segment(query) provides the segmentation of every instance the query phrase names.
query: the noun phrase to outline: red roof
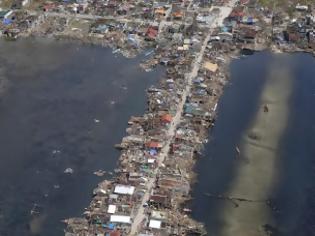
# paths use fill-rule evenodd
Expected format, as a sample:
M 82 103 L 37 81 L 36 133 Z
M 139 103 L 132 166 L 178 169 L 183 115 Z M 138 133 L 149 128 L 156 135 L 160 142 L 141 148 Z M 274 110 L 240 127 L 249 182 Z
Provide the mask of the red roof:
M 161 117 L 161 121 L 168 123 L 171 123 L 173 118 L 170 114 L 165 114 Z
M 243 5 L 245 5 L 249 3 L 249 0 L 240 0 L 240 4 Z
M 153 148 L 160 148 L 163 146 L 158 142 L 151 141 L 151 142 L 146 143 L 146 147 Z
M 116 230 L 114 232 L 113 230 L 110 234 L 110 236 L 120 236 L 120 234 L 121 236 L 120 231 Z
M 172 15 L 174 16 L 172 17 L 179 18 L 180 18 L 184 16 L 183 12 L 179 11 L 174 12 Z
M 158 29 L 155 27 L 151 27 L 153 26 L 149 27 L 146 33 L 147 37 L 151 39 L 155 39 L 157 37 L 158 33 Z
M 43 9 L 46 11 L 54 9 L 56 6 L 56 4 L 54 3 L 48 3 L 44 5 Z
M 241 17 L 245 16 L 244 8 L 242 7 L 236 7 L 238 8 L 234 8 L 230 14 L 229 17 Z
M 289 41 L 296 42 L 300 39 L 300 36 L 296 33 L 289 33 Z

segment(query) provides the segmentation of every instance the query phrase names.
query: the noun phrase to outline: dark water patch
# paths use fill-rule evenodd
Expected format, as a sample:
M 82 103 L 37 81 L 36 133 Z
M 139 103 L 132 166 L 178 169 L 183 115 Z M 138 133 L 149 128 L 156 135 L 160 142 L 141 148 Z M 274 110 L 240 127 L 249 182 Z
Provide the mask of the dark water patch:
M 270 53 L 264 52 L 239 60 L 232 61 L 230 68 L 231 74 L 230 84 L 226 86 L 224 93 L 218 105 L 218 117 L 215 125 L 210 134 L 210 141 L 206 147 L 204 157 L 199 160 L 196 167 L 196 173 L 198 173 L 198 183 L 194 186 L 193 217 L 198 220 L 205 223 L 210 236 L 211 235 L 217 235 L 218 231 L 222 226 L 223 222 L 218 216 L 222 205 L 226 204 L 225 200 L 213 198 L 209 198 L 207 193 L 214 194 L 223 194 L 233 179 L 234 172 L 237 168 L 238 164 L 236 147 L 238 146 L 242 134 L 257 111 L 258 100 L 266 77 L 266 67 L 271 57 Z
M 244 48 L 240 51 L 241 55 L 250 56 L 248 55 L 253 55 L 255 52 L 256 51 L 246 48 Z
M 162 69 L 151 73 L 144 73 L 138 67 L 141 58 L 130 60 L 112 55 L 111 51 L 103 48 L 51 41 L 31 40 L 13 42 L 0 42 L 0 56 L 1 66 L 5 72 L 3 75 L 10 85 L 1 93 L 0 106 L 0 236 L 31 235 L 63 236 L 63 224 L 59 221 L 65 218 L 80 215 L 91 199 L 91 191 L 101 179 L 92 173 L 100 169 L 111 171 L 115 168 L 119 154 L 113 147 L 123 136 L 130 115 L 141 115 L 146 107 L 145 88 L 156 82 L 163 73 Z M 35 203 L 41 214 L 31 217 L 30 213 Z M 73 168 L 74 174 L 64 174 L 65 168 Z

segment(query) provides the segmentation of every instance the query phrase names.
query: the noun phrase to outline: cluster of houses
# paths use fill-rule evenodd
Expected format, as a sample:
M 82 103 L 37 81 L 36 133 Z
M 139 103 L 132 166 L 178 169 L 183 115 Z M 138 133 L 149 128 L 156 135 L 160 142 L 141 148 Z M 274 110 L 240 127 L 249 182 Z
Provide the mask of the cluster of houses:
M 263 28 L 260 20 L 257 16 L 257 11 L 248 5 L 250 1 L 239 1 L 239 3 L 232 11 L 226 19 L 225 17 L 224 24 L 222 27 L 216 29 L 215 32 L 210 39 L 209 45 L 210 45 L 216 48 L 218 47 L 221 48 L 227 46 L 228 48 L 233 47 L 237 47 L 241 48 L 245 47 L 254 48 L 257 43 L 257 39 L 259 38 L 259 34 Z M 209 15 L 201 14 L 203 15 L 196 18 L 201 22 L 205 22 L 209 21 Z
M 294 13 L 292 17 L 290 17 L 280 12 L 276 14 L 273 19 L 273 38 L 274 42 L 278 44 L 281 48 L 296 47 L 303 50 L 308 51 L 313 51 L 315 48 L 315 12 L 311 6 L 297 5 Z
M 226 80 L 225 65 L 226 60 L 222 55 L 222 50 L 212 48 L 209 43 L 205 51 L 198 74 L 189 86 L 186 75 L 192 68 L 195 54 L 199 52 L 209 31 L 204 25 L 194 20 L 189 24 L 184 20 L 165 26 L 157 36 L 168 42 L 164 45 L 162 41 L 156 41 L 164 46 L 156 48 L 150 65 L 159 64 L 166 66 L 166 74 L 159 84 L 147 89 L 148 101 L 147 110 L 143 116 L 131 118 L 128 123 L 127 134 L 116 147 L 121 150 L 118 166 L 115 179 L 103 181 L 94 191 L 94 198 L 84 214 L 86 218 L 74 218 L 67 221 L 67 235 L 129 235 L 136 216 L 143 207 L 145 216 L 136 229 L 137 235 L 145 236 L 162 235 L 205 235 L 203 225 L 193 220 L 188 214 L 192 211 L 186 207 L 186 202 L 191 199 L 191 187 L 195 177 L 193 170 L 194 165 L 207 139 L 209 128 L 213 126 L 215 118 L 216 105 Z M 175 135 L 169 138 L 169 131 L 174 121 L 179 104 L 188 85 L 190 89 L 189 94 L 184 103 L 181 120 L 175 128 Z M 208 14 L 214 17 L 221 11 L 215 10 Z M 152 189 L 147 188 L 153 177 Z M 145 194 L 149 194 L 147 201 L 143 202 Z M 160 155 L 165 155 L 165 159 L 161 160 Z

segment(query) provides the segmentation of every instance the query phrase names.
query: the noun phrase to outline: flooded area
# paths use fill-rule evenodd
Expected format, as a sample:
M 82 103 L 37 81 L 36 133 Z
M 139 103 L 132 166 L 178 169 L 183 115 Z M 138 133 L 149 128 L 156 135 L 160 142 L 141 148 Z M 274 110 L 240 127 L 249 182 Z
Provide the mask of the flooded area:
M 130 116 L 143 114 L 146 106 L 145 89 L 158 81 L 164 72 L 159 69 L 149 74 L 139 71 L 140 57 L 133 60 L 113 56 L 110 50 L 97 47 L 81 46 L 77 44 L 44 40 L 24 40 L 15 42 L 0 42 L 0 232 L 0 236 L 31 235 L 63 236 L 64 225 L 60 221 L 66 218 L 80 215 L 91 200 L 92 189 L 104 178 L 109 178 L 116 166 L 118 155 L 113 146 L 121 141 Z M 203 154 L 197 164 L 198 183 L 194 186 L 193 217 L 206 224 L 208 235 L 226 236 L 235 235 L 253 236 L 264 235 L 306 236 L 315 235 L 314 207 L 315 203 L 315 149 L 313 144 L 315 139 L 315 79 L 315 59 L 307 54 L 275 54 L 263 52 L 231 62 L 231 79 L 218 105 L 218 118 Z M 102 178 L 92 173 L 100 169 L 107 172 Z
M 231 79 L 220 102 L 217 121 L 216 125 L 211 133 L 211 140 L 205 150 L 204 155 L 197 164 L 196 170 L 199 182 L 195 185 L 193 208 L 193 214 L 196 219 L 206 223 L 208 235 L 220 235 L 224 236 L 235 235 L 314 235 L 314 206 L 315 200 L 314 165 L 315 161 L 314 156 L 315 149 L 313 144 L 315 137 L 314 109 L 315 97 L 315 81 L 313 77 L 315 70 L 315 60 L 312 56 L 300 53 L 294 54 L 279 54 L 275 55 L 267 52 L 262 52 L 240 60 L 235 60 L 231 65 Z
M 126 125 L 130 116 L 142 114 L 146 106 L 145 89 L 158 81 L 163 72 L 159 70 L 149 73 L 142 72 L 139 67 L 140 57 L 132 60 L 113 56 L 111 50 L 68 43 L 45 40 L 23 40 L 15 42 L 0 42 L 0 156 L 0 236 L 31 235 L 57 236 L 63 234 L 64 225 L 60 221 L 69 217 L 80 216 L 90 201 L 92 191 L 103 178 L 110 177 L 110 171 L 114 170 L 119 154 L 114 148 L 114 144 L 119 143 L 125 132 Z M 98 177 L 92 173 L 100 169 L 107 171 L 104 177 Z

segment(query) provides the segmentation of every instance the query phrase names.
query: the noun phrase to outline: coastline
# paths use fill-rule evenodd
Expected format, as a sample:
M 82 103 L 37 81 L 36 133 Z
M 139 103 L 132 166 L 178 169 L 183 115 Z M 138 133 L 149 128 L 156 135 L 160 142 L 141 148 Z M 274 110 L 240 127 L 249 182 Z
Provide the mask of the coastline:
M 190 209 L 185 208 L 185 202 L 191 199 L 191 187 L 195 180 L 196 174 L 193 169 L 204 144 L 208 141 L 208 131 L 215 123 L 217 103 L 229 78 L 228 71 L 228 65 L 231 59 L 239 56 L 239 49 L 250 48 L 254 51 L 268 48 L 280 52 L 294 52 L 306 49 L 291 48 L 279 50 L 264 43 L 256 44 L 251 48 L 249 44 L 227 45 L 212 44 L 209 48 L 210 37 L 215 34 L 215 29 L 223 25 L 223 21 L 233 9 L 234 0 L 232 6 L 219 8 L 226 14 L 212 21 L 212 26 L 199 28 L 200 32 L 194 35 L 199 42 L 193 53 L 170 46 L 166 49 L 156 46 L 159 44 L 151 41 L 140 47 L 128 47 L 124 44 L 126 35 L 119 32 L 108 33 L 106 37 L 96 33 L 90 35 L 73 33 L 65 34 L 52 33 L 54 38 L 62 40 L 72 40 L 79 41 L 85 44 L 95 44 L 114 49 L 113 53 L 121 53 L 127 57 L 132 57 L 146 50 L 154 50 L 153 56 L 141 65 L 146 71 L 158 64 L 164 64 L 167 68 L 166 77 L 158 86 L 148 89 L 148 106 L 147 111 L 142 117 L 131 117 L 126 133 L 128 134 L 116 147 L 122 149 L 115 176 L 112 180 L 103 180 L 93 192 L 93 198 L 91 203 L 84 213 L 85 218 L 74 218 L 66 220 L 67 226 L 66 235 L 87 235 L 91 233 L 106 233 L 119 231 L 121 235 L 135 235 L 139 233 L 148 235 L 152 233 L 183 234 L 188 235 L 192 232 L 202 235 L 206 234 L 203 225 L 191 219 L 189 215 Z M 31 31 L 20 36 L 42 35 Z M 123 43 L 116 42 L 120 37 L 124 38 Z M 42 27 L 39 21 L 37 28 Z M 141 44 L 146 40 L 140 39 Z
M 147 234 L 156 232 L 164 232 L 168 234 L 187 234 L 194 233 L 200 235 L 205 235 L 204 226 L 188 216 L 190 209 L 185 208 L 185 202 L 191 199 L 191 187 L 196 178 L 193 168 L 204 145 L 207 141 L 209 128 L 214 125 L 217 103 L 227 79 L 226 67 L 228 66 L 230 54 L 226 54 L 224 58 L 220 57 L 219 51 L 215 56 L 210 54 L 211 50 L 207 46 L 212 32 L 208 33 L 205 29 L 202 47 L 198 57 L 189 67 L 189 62 L 185 62 L 192 72 L 185 72 L 183 77 L 183 69 L 175 66 L 169 66 L 166 74 L 167 80 L 162 80 L 160 86 L 148 89 L 148 110 L 143 117 L 131 117 L 127 130 L 128 136 L 124 137 L 122 143 L 116 146 L 122 150 L 115 178 L 111 181 L 107 180 L 101 182 L 93 192 L 94 196 L 92 202 L 85 212 L 86 219 L 73 218 L 65 221 L 68 225 L 66 235 L 88 234 L 90 232 L 106 232 L 106 226 L 99 225 L 96 221 L 109 215 L 112 222 L 114 216 L 107 213 L 115 207 L 116 221 L 125 221 L 114 224 L 122 235 L 135 235 L 140 233 Z M 148 157 L 149 174 L 142 170 L 143 160 L 140 156 Z M 169 108 L 158 111 L 162 98 L 167 98 Z M 130 204 L 127 210 L 119 209 L 117 214 L 116 207 L 122 203 L 126 205 Z M 171 92 L 174 86 L 178 86 L 176 98 Z M 146 131 L 144 127 L 155 121 L 152 128 Z M 197 81 L 201 76 L 206 77 L 207 81 Z M 222 21 L 230 12 L 226 11 L 227 15 L 220 17 Z M 202 88 L 205 93 L 198 95 Z M 139 185 L 144 186 L 146 190 L 139 188 Z M 123 195 L 123 200 L 116 199 Z M 147 209 L 152 205 L 154 209 Z

